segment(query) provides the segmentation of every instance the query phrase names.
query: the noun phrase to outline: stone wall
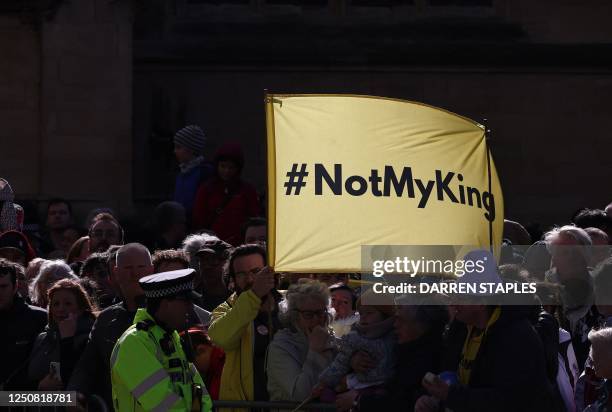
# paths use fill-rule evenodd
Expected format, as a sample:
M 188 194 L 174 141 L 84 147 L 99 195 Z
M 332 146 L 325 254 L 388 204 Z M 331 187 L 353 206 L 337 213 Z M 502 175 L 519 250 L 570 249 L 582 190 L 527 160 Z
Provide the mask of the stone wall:
M 263 92 L 328 93 L 362 93 L 422 101 L 479 120 L 486 117 L 493 132 L 493 150 L 505 191 L 508 216 L 522 221 L 563 222 L 579 206 L 601 207 L 612 199 L 602 190 L 610 165 L 608 98 L 612 91 L 611 65 L 612 26 L 604 23 L 612 4 L 603 0 L 584 3 L 571 0 L 538 2 L 494 0 L 489 8 L 431 7 L 426 0 L 419 0 L 398 8 L 348 7 L 302 7 L 277 1 L 271 6 L 262 1 L 239 4 L 154 0 L 139 3 L 134 12 L 130 1 L 82 0 L 60 2 L 56 14 L 36 22 L 25 22 L 19 14 L 0 13 L 0 175 L 11 181 L 19 197 L 41 200 L 60 195 L 72 200 L 80 216 L 93 206 L 108 205 L 123 215 L 146 215 L 153 204 L 170 197 L 176 165 L 172 153 L 172 133 L 186 123 L 200 123 L 210 137 L 209 158 L 222 140 L 238 140 L 244 144 L 247 160 L 245 173 L 263 194 L 265 169 Z
M 564 223 L 579 206 L 604 207 L 612 198 L 605 188 L 612 162 L 609 134 L 612 129 L 612 119 L 608 113 L 608 99 L 612 92 L 612 73 L 545 71 L 445 70 L 428 69 L 423 71 L 394 68 L 376 71 L 313 69 L 260 70 L 254 71 L 237 68 L 187 70 L 176 68 L 140 69 L 135 74 L 134 83 L 137 108 L 135 112 L 135 146 L 150 147 L 151 128 L 157 120 L 150 117 L 158 95 L 165 95 L 168 118 L 201 125 L 210 138 L 208 156 L 223 140 L 239 140 L 244 147 L 247 159 L 244 174 L 263 194 L 265 190 L 265 121 L 263 99 L 264 88 L 277 93 L 356 93 L 400 98 L 432 104 L 481 122 L 485 117 L 492 132 L 492 150 L 504 191 L 507 217 L 523 222 Z M 149 166 L 149 175 L 157 176 L 155 182 L 169 181 L 171 170 Z M 156 152 L 150 164 L 166 164 L 171 153 Z M 148 194 L 161 193 L 159 185 L 146 188 Z
M 0 49 L 1 53 L 0 64 L 0 176 L 5 177 L 20 194 L 34 196 L 41 192 L 41 172 L 40 163 L 42 156 L 40 148 L 41 133 L 40 88 L 41 61 L 40 56 L 40 37 L 32 25 L 24 23 L 17 17 L 0 16 Z
M 112 207 L 122 214 L 132 212 L 132 19 L 129 2 L 111 2 L 107 0 L 80 0 L 62 3 L 53 17 L 36 24 L 25 24 L 16 16 L 3 17 L 4 25 L 10 28 L 9 36 L 2 36 L 2 66 L 9 73 L 1 78 L 0 123 L 4 125 L 0 133 L 3 151 L 0 174 L 9 180 L 20 198 L 44 199 L 60 196 L 74 201 L 81 215 L 87 208 L 102 204 Z

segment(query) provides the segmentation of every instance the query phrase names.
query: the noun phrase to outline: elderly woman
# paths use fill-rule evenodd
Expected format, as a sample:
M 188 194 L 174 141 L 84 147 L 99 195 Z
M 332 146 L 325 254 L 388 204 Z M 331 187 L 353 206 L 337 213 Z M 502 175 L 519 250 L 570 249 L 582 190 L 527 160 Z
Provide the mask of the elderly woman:
M 39 272 L 30 285 L 30 297 L 32 304 L 40 307 L 47 308 L 48 302 L 47 291 L 59 280 L 67 278 L 69 279 L 78 280 L 78 277 L 73 272 L 71 268 L 62 260 L 51 260 L 43 263 L 40 268 Z
M 334 310 L 334 315 L 331 327 L 336 337 L 339 338 L 349 333 L 353 325 L 359 321 L 359 315 L 356 309 L 356 296 L 353 290 L 345 284 L 340 283 L 328 287 L 331 295 L 331 305 Z
M 578 365 L 584 365 L 589 353 L 589 345 L 587 337 L 587 332 L 597 325 L 599 321 L 599 316 L 594 306 L 595 301 L 593 285 L 593 280 L 588 267 L 591 256 L 592 242 L 587 232 L 575 226 L 568 225 L 558 228 L 554 228 L 543 236 L 551 256 L 551 268 L 546 274 L 546 280 L 564 286 L 561 290 L 562 308 L 558 315 L 560 326 L 570 333 Z
M 335 341 L 332 334 L 328 327 L 329 317 L 328 307 L 329 297 L 329 292 L 326 284 L 316 281 L 312 281 L 304 279 L 297 284 L 291 286 L 287 292 L 285 299 L 281 304 L 281 318 L 287 327 L 277 332 L 268 348 L 267 359 L 268 390 L 271 400 L 296 401 L 300 402 L 309 397 L 313 388 L 317 384 L 320 373 L 333 361 Z
M 612 349 L 612 328 L 608 327 L 597 330 L 594 330 L 589 333 L 588 337 L 591 343 L 591 354 L 595 373 L 598 377 L 603 378 L 602 385 L 598 388 L 597 399 L 584 410 L 584 412 L 606 412 L 610 410 L 611 397 L 612 391 Z

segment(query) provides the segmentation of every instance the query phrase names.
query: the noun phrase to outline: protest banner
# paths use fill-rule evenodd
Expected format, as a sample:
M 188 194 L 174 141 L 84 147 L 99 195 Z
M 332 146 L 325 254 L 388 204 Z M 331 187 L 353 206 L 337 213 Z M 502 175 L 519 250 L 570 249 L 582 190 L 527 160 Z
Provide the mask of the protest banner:
M 420 103 L 379 97 L 350 95 L 284 95 L 266 94 L 268 182 L 268 243 L 270 263 L 277 271 L 298 272 L 356 272 L 361 270 L 361 245 L 470 245 L 494 248 L 501 244 L 503 225 L 503 203 L 501 187 L 486 141 L 485 127 L 467 118 Z

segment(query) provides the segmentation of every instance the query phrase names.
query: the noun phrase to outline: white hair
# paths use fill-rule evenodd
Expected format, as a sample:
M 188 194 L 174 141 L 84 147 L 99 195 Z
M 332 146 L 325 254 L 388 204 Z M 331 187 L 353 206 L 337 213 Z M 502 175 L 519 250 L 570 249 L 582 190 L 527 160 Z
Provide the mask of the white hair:
M 308 299 L 312 299 L 324 303 L 329 313 L 330 299 L 330 293 L 327 285 L 316 280 L 306 279 L 300 279 L 298 283 L 290 286 L 286 293 L 284 298 L 279 305 L 279 316 L 282 322 L 287 326 L 294 326 L 297 319 L 297 311 L 303 302 Z M 327 319 L 332 320 L 331 317 Z
M 78 280 L 79 278 L 75 275 L 70 266 L 66 264 L 63 260 L 59 259 L 57 260 L 46 260 L 41 266 L 37 276 L 34 278 L 29 287 L 30 298 L 33 303 L 39 306 L 46 306 L 45 302 L 47 301 L 46 293 L 52 285 L 48 282 L 54 277 L 61 279 L 67 278 L 69 279 Z
M 183 250 L 187 256 L 189 262 L 189 266 L 194 269 L 198 270 L 198 265 L 197 252 L 203 247 L 205 243 L 210 242 L 218 241 L 220 239 L 218 237 L 210 234 L 203 233 L 201 234 L 194 234 L 187 236 L 183 242 Z
M 607 347 L 612 347 L 612 327 L 608 327 L 597 330 L 593 330 L 588 333 L 588 338 L 591 344 L 596 344 L 600 343 Z
M 592 246 L 592 241 L 590 237 L 587 232 L 583 229 L 573 225 L 567 225 L 560 227 L 555 227 L 549 231 L 545 233 L 544 240 L 548 247 L 554 241 L 561 235 L 565 235 L 569 236 L 575 240 L 581 246 Z
M 573 225 L 566 225 L 561 227 L 555 227 L 544 234 L 544 240 L 547 249 L 552 255 L 553 243 L 562 235 L 569 236 L 577 242 L 579 250 L 586 262 L 591 262 L 591 254 L 592 240 L 588 233 L 583 229 Z

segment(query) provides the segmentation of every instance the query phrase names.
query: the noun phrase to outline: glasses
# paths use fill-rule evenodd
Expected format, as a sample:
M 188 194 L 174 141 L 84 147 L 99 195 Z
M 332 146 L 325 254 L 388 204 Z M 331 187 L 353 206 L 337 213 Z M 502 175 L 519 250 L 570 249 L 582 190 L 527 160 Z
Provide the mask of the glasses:
M 233 275 L 237 278 L 243 278 L 247 276 L 253 276 L 260 272 L 263 268 L 262 267 L 259 267 L 246 271 L 237 272 Z
M 315 318 L 316 317 L 320 319 L 325 317 L 329 314 L 328 313 L 327 309 L 314 311 L 304 310 L 295 309 L 296 312 L 300 313 L 300 314 L 303 318 L 307 320 L 311 320 Z

